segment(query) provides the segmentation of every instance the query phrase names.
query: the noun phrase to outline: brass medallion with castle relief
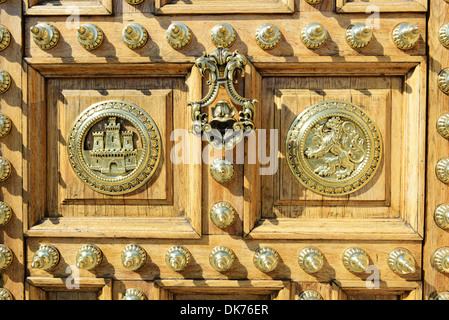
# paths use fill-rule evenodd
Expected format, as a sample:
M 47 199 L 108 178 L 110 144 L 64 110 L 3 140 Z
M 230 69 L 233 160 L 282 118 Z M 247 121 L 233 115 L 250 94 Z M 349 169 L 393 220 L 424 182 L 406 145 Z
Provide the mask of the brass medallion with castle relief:
M 286 147 L 287 153 L 286 157 L 290 168 L 295 177 L 307 188 L 317 193 L 332 196 L 338 196 L 351 193 L 359 189 L 367 183 L 374 175 L 379 166 L 382 152 L 382 141 L 380 132 L 372 119 L 359 107 L 349 102 L 330 100 L 320 102 L 309 107 L 300 114 L 293 122 L 287 134 Z
M 68 151 L 70 163 L 74 171 L 82 181 L 97 192 L 113 195 L 123 194 L 136 190 L 148 181 L 157 169 L 161 151 L 161 140 L 159 132 L 151 117 L 141 108 L 131 103 L 117 100 L 110 100 L 94 104 L 81 113 L 73 124 L 68 137 Z

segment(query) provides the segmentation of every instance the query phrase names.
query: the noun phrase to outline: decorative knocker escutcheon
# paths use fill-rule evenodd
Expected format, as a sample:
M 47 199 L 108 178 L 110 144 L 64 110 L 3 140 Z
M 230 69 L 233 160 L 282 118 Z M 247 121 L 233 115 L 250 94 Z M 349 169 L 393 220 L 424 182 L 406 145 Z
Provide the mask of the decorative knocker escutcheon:
M 133 24 L 129 24 L 123 29 L 122 33 L 122 37 L 124 42 L 130 49 L 135 50 L 140 49 L 140 48 L 144 47 L 148 40 L 148 33 L 146 29 L 141 25 L 140 24 L 132 23 Z
M 371 27 L 363 23 L 357 23 L 357 24 L 349 26 L 346 32 L 346 40 L 349 46 L 355 49 L 366 47 L 371 41 L 373 36 L 373 32 Z
M 0 245 L 0 270 L 2 270 L 8 268 L 11 264 L 13 260 L 13 253 L 11 249 L 5 245 L 1 244 Z
M 361 273 L 366 271 L 369 263 L 369 258 L 365 251 L 361 248 L 353 247 L 346 250 L 342 258 L 345 268 L 351 272 L 356 273 Z
M 11 37 L 10 31 L 4 26 L 2 25 L 0 25 L 0 51 L 2 51 L 4 50 L 10 45 Z
M 60 257 L 59 253 L 56 247 L 52 245 L 48 244 L 44 244 L 39 246 L 38 250 L 34 253 L 33 258 L 31 265 L 32 268 L 40 269 L 45 270 L 51 270 L 59 263 Z
M 200 136 L 205 136 L 207 140 L 214 148 L 218 149 L 227 150 L 231 149 L 247 135 L 256 130 L 254 122 L 255 110 L 254 104 L 258 101 L 245 98 L 239 95 L 234 86 L 237 81 L 237 71 L 243 76 L 247 59 L 236 51 L 231 53 L 225 48 L 219 47 L 210 54 L 205 54 L 201 57 L 195 63 L 203 77 L 208 70 L 211 77 L 208 83 L 210 86 L 209 91 L 203 99 L 188 104 L 191 108 L 191 114 L 193 123 L 192 128 L 193 134 Z M 209 120 L 209 114 L 205 112 L 205 108 L 211 105 L 216 99 L 218 95 L 220 86 L 225 88 L 233 104 L 243 108 L 238 113 L 238 119 L 236 119 L 237 112 L 236 109 L 229 101 L 223 100 L 218 101 L 212 111 L 212 118 Z
M 11 220 L 12 214 L 12 210 L 11 208 L 6 202 L 0 201 L 0 226 L 5 226 Z
M 442 273 L 449 273 L 449 247 L 442 247 L 435 251 L 432 256 L 431 261 L 431 265 L 437 270 Z
M 435 210 L 434 215 L 434 220 L 438 227 L 439 227 L 444 230 L 449 229 L 449 203 L 443 203 L 438 206 Z
M 134 271 L 142 267 L 145 263 L 147 258 L 147 254 L 145 250 L 142 246 L 134 244 L 130 244 L 125 247 L 122 252 L 121 256 L 121 260 L 122 264 L 125 268 L 129 270 Z
M 323 298 L 319 292 L 313 289 L 309 289 L 302 292 L 299 297 L 299 300 L 323 300 Z
M 213 205 L 210 211 L 210 217 L 212 221 L 217 227 L 221 228 L 225 228 L 233 224 L 234 221 L 236 216 L 236 212 L 234 208 L 233 208 L 231 204 L 225 201 L 222 201 L 217 203 Z
M 101 264 L 103 257 L 102 250 L 101 252 L 100 248 L 95 245 L 87 244 L 89 245 L 84 245 L 78 252 L 76 258 L 76 264 L 77 268 L 82 269 L 91 270 L 97 267 Z
M 220 272 L 224 272 L 230 269 L 234 263 L 235 257 L 234 251 L 225 246 L 218 246 L 214 248 L 213 248 L 210 254 L 209 259 L 210 264 L 216 271 Z
M 0 300 L 14 300 L 13 296 L 10 291 L 4 288 L 0 288 Z
M 301 268 L 308 273 L 315 273 L 319 271 L 323 267 L 324 263 L 324 257 L 322 253 L 318 248 L 312 247 L 307 247 L 302 250 L 299 254 L 298 258 L 298 262 Z
M 402 275 L 415 273 L 416 269 L 415 266 L 416 262 L 412 254 L 409 250 L 402 248 L 397 248 L 390 253 L 388 259 L 388 265 L 394 272 Z
M 328 32 L 322 24 L 315 22 L 313 22 L 304 27 L 301 32 L 301 39 L 305 46 L 310 49 L 316 49 L 324 45 L 326 41 L 328 36 Z
M 91 24 L 82 24 L 77 30 L 77 37 L 80 44 L 83 48 L 90 51 L 98 48 L 103 42 L 104 38 L 104 34 L 102 30 L 98 26 Z
M 275 270 L 278 264 L 279 260 L 279 255 L 276 250 L 270 247 L 262 247 L 257 249 L 254 255 L 253 260 L 255 266 L 261 271 L 267 273 L 272 271 Z
M 170 247 L 166 253 L 165 258 L 166 263 L 172 270 L 176 271 L 180 271 L 184 269 L 189 263 L 191 259 L 191 255 L 189 251 L 184 247 L 180 245 L 176 245 L 171 247 Z
M 34 41 L 37 46 L 44 50 L 49 50 L 56 46 L 59 41 L 60 35 L 58 30 L 51 24 L 42 23 L 31 27 L 30 30 Z
M 146 296 L 145 295 L 141 290 L 134 288 L 129 288 L 131 289 L 127 289 L 121 300 L 146 300 Z
M 412 49 L 416 44 L 419 38 L 420 34 L 420 30 L 419 26 L 411 23 L 404 22 L 397 25 L 394 29 L 392 33 L 392 38 L 394 43 L 399 49 L 406 50 Z
M 0 94 L 7 92 L 11 85 L 11 77 L 9 73 L 7 71 L 3 70 L 0 69 Z

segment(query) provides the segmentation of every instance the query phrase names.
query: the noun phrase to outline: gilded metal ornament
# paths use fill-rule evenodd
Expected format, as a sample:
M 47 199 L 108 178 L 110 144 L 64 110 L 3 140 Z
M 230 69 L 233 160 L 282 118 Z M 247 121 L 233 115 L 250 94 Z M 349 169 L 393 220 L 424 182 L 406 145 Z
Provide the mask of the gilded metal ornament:
M 189 251 L 184 247 L 180 245 L 176 245 L 171 247 L 170 247 L 166 253 L 165 258 L 166 263 L 172 270 L 176 271 L 180 271 L 184 269 L 189 263 L 191 259 L 191 255 Z
M 346 34 L 346 40 L 349 46 L 355 49 L 363 48 L 367 46 L 371 41 L 373 36 L 373 32 L 371 27 L 363 23 L 358 23 L 354 25 L 350 25 L 347 29 Z
M 103 259 L 103 254 L 99 247 L 91 244 L 87 244 L 82 247 L 77 253 L 76 258 L 76 266 L 80 269 L 91 270 L 99 266 Z
M 369 263 L 369 259 L 368 256 L 363 248 L 353 247 L 348 249 L 344 252 L 342 259 L 345 267 L 345 268 L 351 272 L 356 273 L 358 273 L 365 272 L 367 268 Z
M 435 168 L 435 172 L 437 177 L 441 182 L 445 183 L 449 183 L 449 158 L 443 158 L 438 161 Z
M 324 257 L 322 253 L 318 248 L 312 247 L 307 247 L 300 251 L 298 258 L 298 262 L 301 268 L 308 273 L 315 273 L 319 271 L 323 267 L 324 263 Z
M 213 248 L 209 256 L 209 260 L 210 264 L 216 271 L 220 272 L 224 272 L 230 269 L 234 263 L 235 257 L 234 251 L 225 246 L 218 246 L 214 248 Z
M 39 246 L 38 250 L 34 253 L 32 262 L 30 267 L 45 270 L 50 270 L 54 268 L 59 262 L 60 256 L 59 252 L 55 246 L 48 244 L 44 244 Z
M 306 2 L 312 5 L 315 5 L 323 2 L 325 0 L 305 0 Z
M 11 78 L 10 74 L 6 71 L 4 70 L 0 70 L 0 94 L 2 94 L 6 92 L 10 88 L 11 82 Z
M 91 24 L 82 24 L 77 30 L 77 37 L 80 44 L 83 48 L 90 51 L 98 48 L 103 42 L 104 38 L 104 34 L 102 30 L 98 26 Z
M 198 101 L 187 103 L 191 108 L 191 114 L 193 123 L 192 128 L 192 133 L 198 136 L 204 136 L 213 147 L 219 149 L 231 149 L 247 135 L 251 133 L 256 129 L 254 124 L 255 106 L 256 100 L 247 99 L 239 95 L 234 86 L 237 81 L 237 71 L 243 76 L 247 59 L 236 51 L 231 54 L 226 48 L 218 47 L 213 53 L 204 55 L 196 60 L 196 66 L 203 77 L 208 70 L 210 74 L 210 79 L 208 83 L 210 86 L 209 91 L 204 98 Z M 239 106 L 243 109 L 238 112 L 238 120 L 235 119 L 236 113 L 236 109 L 230 102 L 223 100 L 218 101 L 212 111 L 212 118 L 209 122 L 209 114 L 204 109 L 212 104 L 216 99 L 218 95 L 220 86 L 223 86 L 231 100 L 235 105 Z
M 299 297 L 299 300 L 323 300 L 323 298 L 321 294 L 316 290 L 312 289 L 310 289 L 302 292 Z
M 6 202 L 0 201 L 0 226 L 4 226 L 8 224 L 12 217 L 12 210 L 11 208 Z
M 123 29 L 122 36 L 124 42 L 130 49 L 135 50 L 142 48 L 147 43 L 148 39 L 148 33 L 146 29 L 141 25 L 140 24 L 132 23 L 133 24 L 129 24 Z
M 225 228 L 233 224 L 234 220 L 237 215 L 235 210 L 230 203 L 226 202 L 227 201 L 223 201 L 221 202 L 215 203 L 212 207 L 210 211 L 210 217 L 212 221 L 217 227 L 221 228 Z
M 279 260 L 279 255 L 276 250 L 270 247 L 262 247 L 257 249 L 254 255 L 253 260 L 255 266 L 261 271 L 267 273 L 272 271 L 275 270 L 278 264 Z
M 5 181 L 10 176 L 11 170 L 11 165 L 9 161 L 6 158 L 0 157 L 0 181 Z
M 7 268 L 12 264 L 13 258 L 13 253 L 10 248 L 9 249 L 6 245 L 0 244 L 0 270 L 6 269 Z
M 147 258 L 147 254 L 145 250 L 142 246 L 135 244 L 130 244 L 125 247 L 122 252 L 121 257 L 121 261 L 123 266 L 127 269 L 133 271 L 137 270 L 143 266 L 146 262 Z
M 405 22 L 406 23 L 401 23 L 396 26 L 393 30 L 392 34 L 392 38 L 394 43 L 399 49 L 406 50 L 412 49 L 416 44 L 420 36 L 420 30 L 419 26 L 414 24 Z
M 256 41 L 256 42 L 262 49 L 267 50 L 272 49 L 277 46 L 280 40 L 280 34 L 279 30 L 275 25 L 270 23 L 266 23 L 261 26 L 257 29 L 255 37 Z
M 444 230 L 449 229 L 449 203 L 443 203 L 438 206 L 435 210 L 434 215 L 434 220 L 438 227 L 439 227 Z
M 449 291 L 445 291 L 438 294 L 435 294 L 433 298 L 433 300 L 449 300 Z
M 446 69 L 442 69 L 438 75 L 437 80 L 438 85 L 441 91 L 447 94 L 449 94 L 449 68 L 444 68 Z
M 332 196 L 338 196 L 351 193 L 363 187 L 374 175 L 379 166 L 382 153 L 382 140 L 380 132 L 372 119 L 359 107 L 349 102 L 330 100 L 320 102 L 309 107 L 300 114 L 293 122 L 288 132 L 286 142 L 287 160 L 292 172 L 299 182 L 309 189 L 320 194 Z
M 14 300 L 13 296 L 10 291 L 4 288 L 0 288 L 0 300 Z
M 213 43 L 216 47 L 220 47 L 227 48 L 231 47 L 234 43 L 236 38 L 236 34 L 235 31 L 231 25 L 227 23 L 219 23 L 212 28 L 211 35 L 211 39 Z
M 442 114 L 438 119 L 436 126 L 437 132 L 444 138 L 449 139 L 449 113 L 444 113 L 446 114 Z
M 439 30 L 439 38 L 440 42 L 444 47 L 449 48 L 449 24 L 443 24 Z
M 5 136 L 9 133 L 11 129 L 12 123 L 9 117 L 1 113 L 0 114 L 0 138 L 4 137 Z
M 388 257 L 388 264 L 391 270 L 398 274 L 404 275 L 408 274 L 412 274 L 416 272 L 415 264 L 416 264 L 415 260 L 412 254 L 409 250 L 402 248 L 397 248 L 390 253 Z
M 31 27 L 30 30 L 34 41 L 37 46 L 44 50 L 48 50 L 53 48 L 58 44 L 60 37 L 59 32 L 56 27 L 50 24 L 42 23 Z
M 4 286 L 6 283 L 8 279 L 7 273 L 3 270 L 0 269 L 0 287 Z
M 304 27 L 301 32 L 301 39 L 305 46 L 310 49 L 316 49 L 324 45 L 327 39 L 328 35 L 327 31 L 323 25 L 317 22 L 313 22 Z
M 234 166 L 232 162 L 225 158 L 217 158 L 211 163 L 210 168 L 210 173 L 214 180 L 220 183 L 223 183 L 229 181 L 234 175 L 235 170 Z
M 437 270 L 442 273 L 449 273 L 449 247 L 443 247 L 441 248 L 440 248 L 434 252 L 431 258 L 431 265 Z
M 141 3 L 145 0 L 126 0 L 127 3 L 132 5 L 136 5 Z
M 168 28 L 166 32 L 166 38 L 171 47 L 178 50 L 182 49 L 188 46 L 191 42 L 192 38 L 192 34 L 190 29 L 184 24 L 179 22 L 176 22 L 171 24 Z
M 0 26 L 0 51 L 2 51 L 6 49 L 10 44 L 11 40 L 11 36 L 10 32 L 5 26 L 1 25 Z
M 81 113 L 72 126 L 68 138 L 68 150 L 70 163 L 73 169 L 80 179 L 95 191 L 106 194 L 115 195 L 128 193 L 141 187 L 150 179 L 156 170 L 160 159 L 161 149 L 161 139 L 158 129 L 149 115 L 141 108 L 129 102 L 114 100 L 109 100 L 94 104 Z
M 146 296 L 145 295 L 141 290 L 134 288 L 129 288 L 131 289 L 127 289 L 121 300 L 146 300 Z

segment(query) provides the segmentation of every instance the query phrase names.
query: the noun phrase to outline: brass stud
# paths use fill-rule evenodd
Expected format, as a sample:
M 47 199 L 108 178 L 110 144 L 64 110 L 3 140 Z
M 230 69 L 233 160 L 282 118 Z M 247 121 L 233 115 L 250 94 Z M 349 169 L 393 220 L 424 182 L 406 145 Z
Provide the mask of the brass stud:
M 121 257 L 121 261 L 123 266 L 127 269 L 133 271 L 137 270 L 143 266 L 146 262 L 147 258 L 147 254 L 145 250 L 142 246 L 135 244 L 130 244 L 125 247 L 122 252 Z
M 102 251 L 96 245 L 88 244 L 82 247 L 77 253 L 76 258 L 76 266 L 80 269 L 91 270 L 97 267 L 101 264 L 103 257 Z
M 2 94 L 6 92 L 10 87 L 11 83 L 11 77 L 7 71 L 1 70 L 0 71 L 0 94 Z
M 315 5 L 323 2 L 323 0 L 305 0 L 308 4 Z
M 449 300 L 449 291 L 445 291 L 438 294 L 435 294 L 433 298 L 433 300 Z
M 167 30 L 166 34 L 166 38 L 171 47 L 178 50 L 183 49 L 188 46 L 191 42 L 192 38 L 192 34 L 190 29 L 184 24 L 179 22 L 175 22 L 170 25 Z
M 230 24 L 226 23 L 219 23 L 212 28 L 211 35 L 211 39 L 213 43 L 216 47 L 220 47 L 227 48 L 231 47 L 234 43 L 236 38 L 236 34 L 233 28 Z
M 267 273 L 272 271 L 275 270 L 278 264 L 279 260 L 279 255 L 276 250 L 270 247 L 262 247 L 257 249 L 254 255 L 253 260 L 255 266 L 261 271 Z
M 444 230 L 449 229 L 449 203 L 443 203 L 438 206 L 435 210 L 434 215 L 434 220 L 438 227 L 439 227 Z
M 184 269 L 189 263 L 191 258 L 191 255 L 189 251 L 184 247 L 180 245 L 176 245 L 171 247 L 170 247 L 166 253 L 165 258 L 166 263 L 172 270 L 176 271 L 180 271 Z
M 347 249 L 344 253 L 342 258 L 345 268 L 351 272 L 356 273 L 366 272 L 369 262 L 369 258 L 365 251 L 361 248 L 355 247 Z
M 434 252 L 431 259 L 431 265 L 437 270 L 442 273 L 449 273 L 449 247 L 442 247 Z
M 229 181 L 234 175 L 235 170 L 232 162 L 225 158 L 215 158 L 211 164 L 210 169 L 210 173 L 213 179 L 219 183 L 223 183 Z
M 77 37 L 80 44 L 83 48 L 90 51 L 98 48 L 103 42 L 104 38 L 104 34 L 102 30 L 98 26 L 91 24 L 84 24 L 79 26 L 77 30 Z
M 309 289 L 302 292 L 299 297 L 299 300 L 323 300 L 323 298 L 319 292 L 318 291 L 313 289 Z
M 133 5 L 141 4 L 144 0 L 126 0 L 127 3 Z
M 413 256 L 409 250 L 402 248 L 397 248 L 390 253 L 388 259 L 388 264 L 391 270 L 393 270 L 395 273 L 404 275 L 407 274 L 412 274 L 416 272 L 415 266 L 416 262 Z
M 122 36 L 124 42 L 130 49 L 135 50 L 139 49 L 143 47 L 144 47 L 148 40 L 148 33 L 146 29 L 141 25 L 140 24 L 132 23 L 133 24 L 129 24 L 123 29 Z
M 309 273 L 315 273 L 319 271 L 323 267 L 324 263 L 324 257 L 322 253 L 318 248 L 312 247 L 307 247 L 300 251 L 298 258 L 298 262 L 301 268 L 305 271 Z
M 0 201 L 0 226 L 4 226 L 8 224 L 11 219 L 12 215 L 12 210 L 11 208 L 6 202 Z
M 301 39 L 305 46 L 310 49 L 316 49 L 324 45 L 328 36 L 327 30 L 325 28 L 321 23 L 313 22 L 304 27 L 301 32 Z
M 235 255 L 233 251 L 229 248 L 225 246 L 218 246 L 214 248 L 213 248 L 209 256 L 209 260 L 210 264 L 216 271 L 220 272 L 224 272 L 228 270 L 232 267 L 233 264 L 235 259 Z
M 39 246 L 38 250 L 34 253 L 32 262 L 30 267 L 45 270 L 51 270 L 59 263 L 60 257 L 59 253 L 56 247 L 52 245 L 48 244 L 44 244 Z
M 439 30 L 439 38 L 440 42 L 444 47 L 449 48 L 449 24 L 445 24 L 441 26 Z
M 60 35 L 58 30 L 54 26 L 50 24 L 43 23 L 30 27 L 30 31 L 33 37 L 33 39 L 37 46 L 44 50 L 48 50 L 55 47 L 59 41 Z
M 449 183 L 449 158 L 444 158 L 442 159 L 441 159 L 437 162 L 435 170 L 436 175 L 439 180 L 444 183 Z
M 277 46 L 280 40 L 280 34 L 279 30 L 275 25 L 270 23 L 266 23 L 261 26 L 257 29 L 255 37 L 256 41 L 256 42 L 259 46 L 260 47 L 265 50 L 269 50 L 272 49 Z
M 445 94 L 449 94 L 449 68 L 444 68 L 446 69 L 442 69 L 438 75 L 437 80 L 438 85 L 441 91 L 445 93 Z
M 11 165 L 9 161 L 5 158 L 4 157 L 0 157 L 0 181 L 5 181 L 10 176 L 11 170 Z
M 141 290 L 135 288 L 131 288 L 126 290 L 122 300 L 146 300 L 146 296 L 145 295 Z
M 0 270 L 1 270 L 5 269 L 11 265 L 13 258 L 13 253 L 10 248 L 9 249 L 6 245 L 0 244 Z
M 394 43 L 399 49 L 406 50 L 412 49 L 416 44 L 419 38 L 420 34 L 420 30 L 419 26 L 414 24 L 405 22 L 406 23 L 401 23 L 396 26 L 393 30 L 392 34 L 392 38 Z
M 11 40 L 11 36 L 10 32 L 5 26 L 1 25 L 0 26 L 0 51 L 2 51 L 6 49 L 10 44 Z
M 233 224 L 234 221 L 236 216 L 236 212 L 234 208 L 233 208 L 231 204 L 225 201 L 221 201 L 213 205 L 210 211 L 210 217 L 212 221 L 217 227 L 221 228 L 225 228 Z
M 1 113 L 0 114 L 0 138 L 4 137 L 10 132 L 12 124 L 10 118 L 7 116 Z
M 13 296 L 10 291 L 4 288 L 0 288 L 0 300 L 14 300 Z
M 372 28 L 367 25 L 363 23 L 357 23 L 357 24 L 349 26 L 346 32 L 346 40 L 349 46 L 354 49 L 358 49 L 366 47 L 372 40 L 373 34 Z
M 446 114 L 442 114 L 438 119 L 436 126 L 437 131 L 443 138 L 448 139 L 449 139 L 449 113 L 444 113 Z

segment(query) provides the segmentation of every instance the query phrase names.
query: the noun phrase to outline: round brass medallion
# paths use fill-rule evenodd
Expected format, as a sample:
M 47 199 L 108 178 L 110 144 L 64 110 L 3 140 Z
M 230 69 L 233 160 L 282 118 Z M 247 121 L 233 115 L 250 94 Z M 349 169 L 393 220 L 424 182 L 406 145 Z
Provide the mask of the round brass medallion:
M 320 102 L 309 107 L 300 114 L 293 122 L 288 132 L 286 141 L 287 159 L 290 168 L 295 177 L 307 188 L 317 193 L 332 196 L 338 196 L 351 193 L 363 187 L 374 175 L 379 166 L 382 152 L 382 141 L 380 132 L 372 119 L 359 107 L 349 102 L 331 100 Z
M 161 151 L 161 140 L 159 132 L 151 117 L 141 108 L 131 103 L 117 100 L 110 100 L 95 104 L 86 109 L 75 121 L 68 136 L 68 153 L 70 163 L 74 171 L 82 181 L 97 192 L 113 195 L 128 193 L 137 189 L 147 182 L 157 169 Z

